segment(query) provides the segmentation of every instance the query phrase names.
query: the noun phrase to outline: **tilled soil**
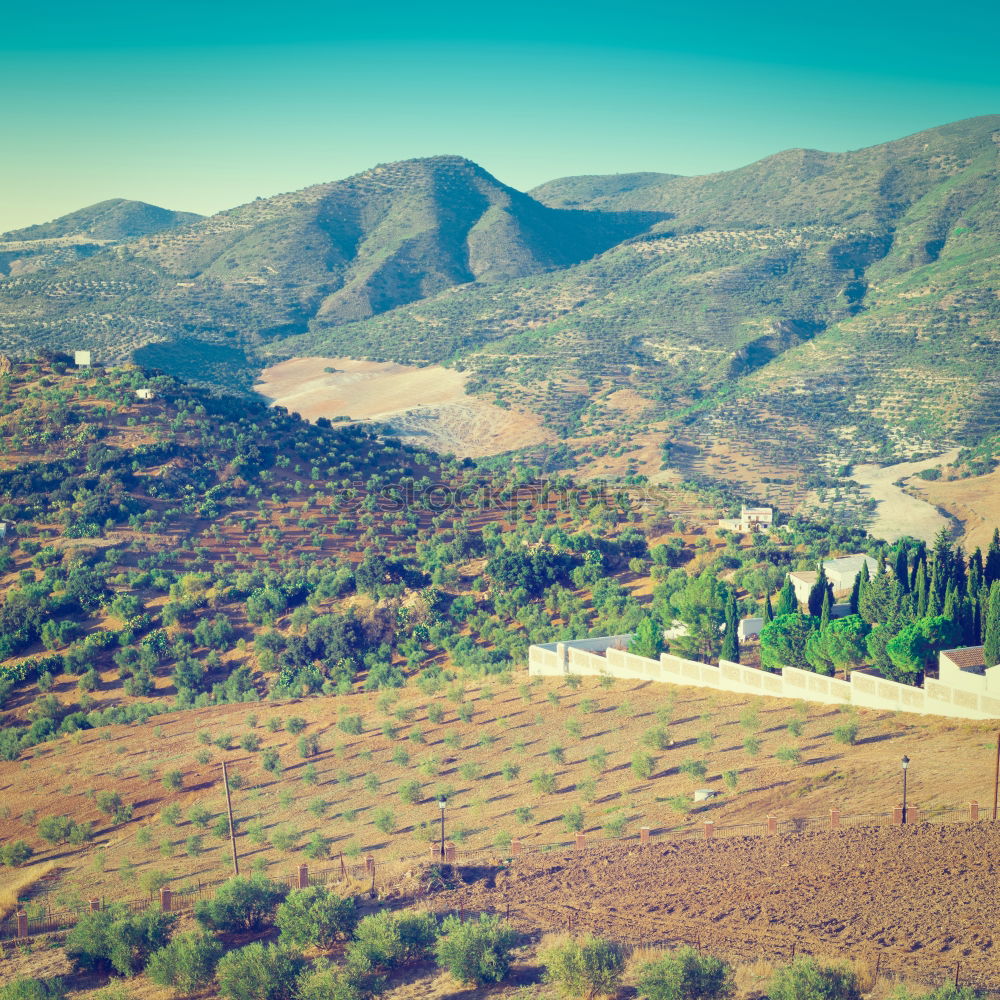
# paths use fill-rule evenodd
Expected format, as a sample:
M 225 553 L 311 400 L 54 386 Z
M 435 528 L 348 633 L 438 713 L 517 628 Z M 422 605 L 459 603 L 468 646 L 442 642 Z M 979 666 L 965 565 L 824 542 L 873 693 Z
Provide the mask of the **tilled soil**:
M 984 984 L 1000 982 L 1000 957 L 993 943 L 1000 940 L 997 894 L 1000 866 L 1000 830 L 992 823 L 956 827 L 860 828 L 831 832 L 626 847 L 605 846 L 576 853 L 538 853 L 519 860 L 490 887 L 488 879 L 435 897 L 434 908 L 507 909 L 518 926 L 544 930 L 567 930 L 598 933 L 635 944 L 684 940 L 738 959 L 786 959 L 794 952 L 849 959 L 880 957 L 883 969 L 927 973 L 954 969 Z

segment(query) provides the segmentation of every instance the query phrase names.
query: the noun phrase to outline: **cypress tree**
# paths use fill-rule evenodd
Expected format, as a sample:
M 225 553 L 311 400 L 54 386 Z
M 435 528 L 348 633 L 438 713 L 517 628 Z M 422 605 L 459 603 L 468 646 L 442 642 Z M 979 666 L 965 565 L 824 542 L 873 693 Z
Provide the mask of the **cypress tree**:
M 820 616 L 825 594 L 831 589 L 825 573 L 825 567 L 821 561 L 818 566 L 818 574 L 816 582 L 811 589 L 807 601 L 809 615 Z
M 896 576 L 899 581 L 904 593 L 909 593 L 910 588 L 909 571 L 906 548 L 901 544 L 897 549 L 894 564 L 894 569 Z
M 977 623 L 976 640 L 977 645 L 984 642 L 990 587 L 984 582 L 980 589 L 976 603 L 976 619 Z
M 777 606 L 775 613 L 776 617 L 786 614 L 794 613 L 798 611 L 798 602 L 796 598 L 794 588 L 789 576 L 786 576 L 783 586 L 779 594 Z
M 992 667 L 1000 663 L 1000 579 L 992 583 L 989 595 L 984 633 L 984 662 L 987 667 Z
M 766 595 L 762 615 L 762 620 L 763 624 L 766 624 L 773 620 L 773 613 L 770 595 Z
M 739 646 L 738 631 L 739 621 L 734 592 L 730 587 L 727 591 L 724 609 L 725 629 L 722 646 L 721 658 L 739 663 Z
M 966 581 L 967 577 L 966 572 L 966 563 L 964 550 L 962 546 L 957 546 L 952 557 L 951 572 L 951 580 L 957 588 L 960 595 L 965 593 Z
M 958 589 L 954 581 L 950 581 L 947 588 L 942 613 L 944 617 L 949 619 L 954 622 L 959 623 L 960 619 L 959 605 L 960 599 Z
M 870 581 L 870 574 L 868 568 L 867 560 L 864 560 L 860 571 L 855 578 L 850 599 L 850 605 L 852 614 L 857 614 L 859 606 L 860 599 L 865 587 Z
M 911 592 L 915 589 L 918 570 L 920 566 L 926 564 L 926 546 L 922 541 L 916 550 L 911 570 L 910 588 Z
M 820 619 L 820 629 L 825 628 L 830 622 L 832 611 L 832 592 L 829 588 L 825 591 L 822 603 Z
M 984 565 L 984 577 L 987 584 L 991 585 L 1000 578 L 1000 529 L 995 529 L 991 542 L 988 549 Z
M 978 597 L 978 593 L 983 581 L 982 557 L 980 549 L 978 547 L 969 559 L 966 583 L 966 593 L 975 600 Z
M 925 616 L 927 612 L 928 588 L 926 573 L 925 563 L 921 562 L 918 566 L 914 588 L 914 593 L 916 597 L 916 606 L 915 611 L 917 619 Z
M 937 560 L 935 560 L 932 567 L 931 577 L 928 589 L 926 608 L 926 616 L 934 616 L 938 614 L 941 608 L 939 589 L 940 589 L 939 564 Z

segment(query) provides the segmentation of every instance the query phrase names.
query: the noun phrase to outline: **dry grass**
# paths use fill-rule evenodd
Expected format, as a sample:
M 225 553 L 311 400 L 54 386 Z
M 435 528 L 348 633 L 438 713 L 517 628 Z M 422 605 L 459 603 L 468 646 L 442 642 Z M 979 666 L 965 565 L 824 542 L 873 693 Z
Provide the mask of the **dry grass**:
M 0 884 L 0 919 L 4 919 L 17 907 L 18 901 L 26 892 L 56 869 L 56 864 L 52 860 L 43 863 L 11 871 Z

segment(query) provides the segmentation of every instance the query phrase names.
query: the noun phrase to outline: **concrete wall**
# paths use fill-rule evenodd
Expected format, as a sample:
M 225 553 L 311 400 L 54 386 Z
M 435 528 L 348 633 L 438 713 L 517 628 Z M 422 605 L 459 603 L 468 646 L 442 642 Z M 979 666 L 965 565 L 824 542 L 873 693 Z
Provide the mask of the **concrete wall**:
M 529 652 L 529 674 L 535 676 L 562 676 L 569 673 L 591 676 L 607 675 L 628 680 L 651 681 L 706 688 L 734 693 L 797 699 L 829 705 L 850 705 L 879 710 L 900 711 L 976 720 L 1000 718 L 1000 698 L 986 692 L 987 677 L 963 671 L 962 686 L 947 683 L 947 670 L 943 680 L 926 679 L 923 689 L 888 681 L 870 670 L 854 670 L 849 682 L 790 667 L 772 673 L 724 660 L 717 666 L 666 654 L 655 660 L 629 653 L 620 647 L 627 646 L 630 636 L 620 635 L 570 642 L 531 646 Z M 969 677 L 979 682 L 981 690 L 968 690 Z

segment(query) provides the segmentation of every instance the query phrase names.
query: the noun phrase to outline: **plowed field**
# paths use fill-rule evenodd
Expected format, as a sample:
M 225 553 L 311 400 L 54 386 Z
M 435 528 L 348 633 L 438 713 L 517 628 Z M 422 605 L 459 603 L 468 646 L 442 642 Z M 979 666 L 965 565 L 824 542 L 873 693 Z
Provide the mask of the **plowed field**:
M 962 974 L 989 984 L 1000 979 L 1000 918 L 997 911 L 997 877 L 1000 872 L 1000 832 L 993 823 L 971 825 L 856 828 L 832 832 L 647 845 L 643 847 L 605 846 L 576 853 L 535 853 L 519 860 L 490 887 L 485 881 L 436 897 L 434 906 L 509 909 L 518 925 L 548 930 L 576 929 L 635 943 L 686 940 L 735 958 L 787 958 L 793 951 L 849 959 L 882 956 L 883 968 L 932 974 L 961 964 Z

